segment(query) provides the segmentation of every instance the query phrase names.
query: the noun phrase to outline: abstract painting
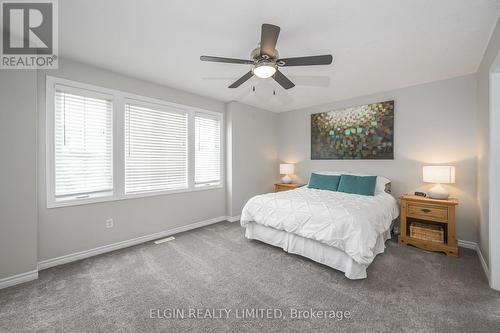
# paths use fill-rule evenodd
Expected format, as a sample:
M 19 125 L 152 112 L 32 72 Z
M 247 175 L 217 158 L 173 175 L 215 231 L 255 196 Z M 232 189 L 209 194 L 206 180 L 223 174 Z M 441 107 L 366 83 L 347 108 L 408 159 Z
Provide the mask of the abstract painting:
M 311 115 L 311 159 L 315 160 L 328 159 L 394 159 L 394 101 L 383 102 L 318 113 Z

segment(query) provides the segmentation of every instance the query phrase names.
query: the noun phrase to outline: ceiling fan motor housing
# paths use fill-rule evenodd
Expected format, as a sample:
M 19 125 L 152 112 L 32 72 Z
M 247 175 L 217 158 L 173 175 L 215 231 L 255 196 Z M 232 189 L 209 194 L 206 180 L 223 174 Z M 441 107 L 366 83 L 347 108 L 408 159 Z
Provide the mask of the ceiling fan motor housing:
M 279 54 L 278 50 L 274 49 L 274 51 L 272 55 L 266 55 L 268 54 L 262 55 L 261 56 L 261 51 L 260 46 L 251 51 L 250 58 L 251 59 L 257 62 L 258 61 L 262 59 L 266 59 L 275 60 L 279 58 Z

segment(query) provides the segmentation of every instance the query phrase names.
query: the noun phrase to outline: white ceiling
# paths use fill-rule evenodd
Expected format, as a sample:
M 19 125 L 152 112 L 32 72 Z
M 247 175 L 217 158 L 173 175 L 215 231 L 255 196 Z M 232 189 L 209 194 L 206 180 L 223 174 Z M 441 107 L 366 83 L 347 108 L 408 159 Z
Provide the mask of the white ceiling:
M 235 100 L 272 111 L 285 111 L 417 84 L 459 76 L 476 71 L 500 11 L 500 0 L 387 0 L 271 1 L 215 0 L 209 1 L 163 0 L 73 0 L 59 2 L 59 16 L 60 52 L 62 56 L 142 79 L 225 101 Z M 199 55 L 212 55 L 247 59 L 251 50 L 256 47 L 260 37 L 261 23 L 272 23 L 282 27 L 277 47 L 282 57 L 289 57 L 332 53 L 334 57 L 334 65 L 285 68 L 281 71 L 298 85 L 286 92 L 271 79 L 253 79 L 236 89 L 227 89 L 228 85 L 248 71 L 250 66 L 201 62 Z M 252 93 L 252 85 L 256 85 L 256 91 Z

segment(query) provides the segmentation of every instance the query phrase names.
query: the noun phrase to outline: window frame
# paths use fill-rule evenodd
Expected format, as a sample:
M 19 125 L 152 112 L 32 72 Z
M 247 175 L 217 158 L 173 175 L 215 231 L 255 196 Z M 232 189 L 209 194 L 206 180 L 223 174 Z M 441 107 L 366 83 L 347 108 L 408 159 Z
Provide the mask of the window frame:
M 47 208 L 63 207 L 112 201 L 167 195 L 179 193 L 193 192 L 225 188 L 225 130 L 224 113 L 212 111 L 191 106 L 174 103 L 159 99 L 139 95 L 122 91 L 47 75 L 46 80 L 46 116 L 46 133 L 45 137 L 46 161 L 46 199 Z M 77 198 L 62 200 L 57 200 L 55 196 L 55 98 L 56 86 L 63 86 L 76 93 L 80 91 L 98 96 L 105 96 L 112 97 L 112 171 L 113 187 L 111 194 L 102 196 L 97 195 L 82 199 Z M 125 194 L 125 106 L 127 102 L 148 107 L 175 111 L 187 114 L 187 166 L 188 188 L 159 191 Z M 220 119 L 220 184 L 198 187 L 194 185 L 195 169 L 195 113 L 207 114 Z

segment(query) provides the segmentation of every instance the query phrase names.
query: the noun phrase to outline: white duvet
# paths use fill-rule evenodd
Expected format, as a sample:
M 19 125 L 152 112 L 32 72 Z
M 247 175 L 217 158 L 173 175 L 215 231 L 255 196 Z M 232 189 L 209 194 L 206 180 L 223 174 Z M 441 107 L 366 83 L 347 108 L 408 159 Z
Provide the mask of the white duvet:
M 383 192 L 373 196 L 368 196 L 349 194 L 324 190 L 309 189 L 305 186 L 294 190 L 258 195 L 250 199 L 243 209 L 241 217 L 241 224 L 244 228 L 251 221 L 269 227 L 286 231 L 307 238 L 315 240 L 343 251 L 359 264 L 370 264 L 375 256 L 374 249 L 378 236 L 389 229 L 392 221 L 398 216 L 399 212 L 396 200 L 390 194 Z

